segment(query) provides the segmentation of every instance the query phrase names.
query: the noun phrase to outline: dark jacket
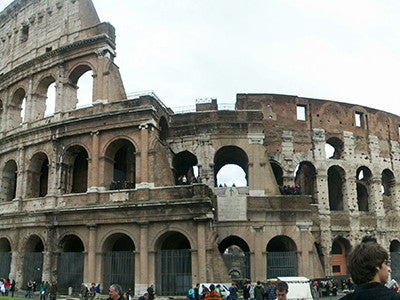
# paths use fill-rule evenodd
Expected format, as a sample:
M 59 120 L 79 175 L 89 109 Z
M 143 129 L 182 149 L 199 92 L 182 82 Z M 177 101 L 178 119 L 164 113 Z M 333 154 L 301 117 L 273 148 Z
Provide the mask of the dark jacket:
M 375 282 L 371 283 L 368 283 L 357 286 L 354 292 L 347 295 L 340 299 L 347 300 L 372 300 L 376 299 L 383 300 L 390 300 L 388 299 L 396 300 L 400 300 L 400 294 L 393 291 L 382 284 Z
M 256 285 L 254 289 L 254 296 L 256 300 L 262 300 L 264 297 L 264 290 L 262 286 L 260 285 Z

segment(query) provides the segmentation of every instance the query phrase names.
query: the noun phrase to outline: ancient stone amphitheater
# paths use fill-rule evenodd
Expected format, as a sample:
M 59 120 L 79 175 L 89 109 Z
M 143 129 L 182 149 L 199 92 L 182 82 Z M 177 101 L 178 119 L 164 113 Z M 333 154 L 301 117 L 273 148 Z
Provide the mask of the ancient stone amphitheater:
M 345 258 L 351 247 L 365 236 L 372 235 L 391 253 L 393 276 L 399 278 L 400 222 L 399 184 L 396 178 L 400 178 L 399 116 L 365 107 L 336 102 L 273 94 L 238 94 L 234 110 L 219 110 L 217 100 L 199 101 L 194 112 L 176 113 L 161 102 L 153 92 L 127 97 L 118 68 L 113 62 L 115 55 L 115 31 L 110 23 L 101 23 L 91 0 L 16 0 L 0 14 L 0 277 L 15 279 L 19 288 L 28 280 L 57 280 L 61 293 L 71 286 L 76 290 L 81 283 L 100 282 L 105 289 L 115 281 L 139 294 L 153 282 L 159 295 L 182 295 L 192 283 L 250 279 L 254 281 L 285 275 L 297 275 L 312 278 L 328 276 L 347 276 Z M 217 180 L 217 173 L 228 164 L 238 165 L 245 173 L 247 185 L 242 187 L 221 187 Z M 80 78 L 89 72 L 92 76 L 92 102 L 81 106 L 77 96 Z M 298 186 L 300 194 L 280 193 L 284 186 Z M 51 87 L 56 89 L 54 98 L 48 96 Z

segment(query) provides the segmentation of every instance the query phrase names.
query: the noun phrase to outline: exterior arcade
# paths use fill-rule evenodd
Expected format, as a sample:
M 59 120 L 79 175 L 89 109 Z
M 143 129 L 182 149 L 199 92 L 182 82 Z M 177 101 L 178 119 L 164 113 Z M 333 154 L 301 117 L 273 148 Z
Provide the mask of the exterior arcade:
M 180 114 L 165 106 L 153 92 L 128 98 L 115 62 L 115 33 L 112 25 L 100 22 L 91 0 L 15 0 L 0 15 L 0 277 L 15 279 L 20 289 L 29 280 L 57 281 L 62 292 L 71 286 L 78 291 L 81 283 L 100 282 L 103 289 L 116 282 L 140 295 L 153 282 L 158 295 L 183 295 L 190 285 L 199 282 L 228 282 L 233 279 L 263 280 L 281 275 L 304 276 L 311 278 L 347 275 L 345 260 L 348 250 L 365 236 L 373 235 L 392 255 L 392 277 L 400 279 L 400 185 L 399 117 L 385 112 L 350 104 L 291 96 L 266 94 L 238 94 L 234 110 L 219 110 L 216 99 L 197 103 L 195 112 Z M 219 186 L 217 173 L 228 164 L 238 165 L 246 175 L 247 186 L 229 187 Z M 78 89 L 81 77 L 89 71 L 93 75 L 92 100 L 89 105 L 79 106 Z M 55 87 L 54 110 L 47 114 L 50 87 Z M 298 186 L 298 194 L 282 193 L 284 186 Z

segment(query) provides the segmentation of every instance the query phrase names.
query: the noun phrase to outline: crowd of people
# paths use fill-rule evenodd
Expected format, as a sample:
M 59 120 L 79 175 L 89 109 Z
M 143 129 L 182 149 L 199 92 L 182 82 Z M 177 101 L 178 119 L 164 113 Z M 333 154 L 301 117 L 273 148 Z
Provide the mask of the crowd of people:
M 184 176 L 178 176 L 176 184 L 179 185 L 187 185 L 197 183 L 201 183 L 201 179 L 200 176 L 193 176 L 188 178 L 186 175 L 182 175 Z
M 135 183 L 126 180 L 122 182 L 120 181 L 112 181 L 110 186 L 110 190 L 115 190 L 130 189 L 134 189 L 135 187 Z
M 253 300 L 273 300 L 277 299 L 281 300 L 285 300 L 288 292 L 288 287 L 287 283 L 283 281 L 279 281 L 274 284 L 270 283 L 265 286 L 262 285 L 260 281 L 258 281 L 256 286 L 250 284 L 250 282 L 245 282 L 242 289 L 243 295 L 243 299 L 246 300 L 252 299 Z M 196 286 L 189 289 L 187 296 L 188 300 L 221 300 L 225 296 L 226 299 L 231 300 L 237 300 L 239 297 L 239 289 L 234 281 L 228 289 L 229 295 L 224 295 L 224 290 L 218 283 L 217 285 L 211 284 L 208 287 L 204 285 L 196 284 Z
M 14 297 L 15 289 L 15 282 L 13 279 L 12 281 L 9 279 L 1 278 L 0 281 L 0 292 L 2 296 L 9 296 Z
M 283 195 L 301 195 L 301 190 L 300 186 L 296 185 L 297 186 L 282 185 L 284 186 L 279 186 L 280 193 Z

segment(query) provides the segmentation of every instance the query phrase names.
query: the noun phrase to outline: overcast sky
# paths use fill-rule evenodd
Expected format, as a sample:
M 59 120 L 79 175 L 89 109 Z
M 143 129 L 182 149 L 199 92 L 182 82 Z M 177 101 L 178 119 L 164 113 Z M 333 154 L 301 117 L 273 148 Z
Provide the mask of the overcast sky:
M 219 103 L 235 103 L 236 93 L 275 93 L 355 103 L 400 114 L 399 72 L 400 68 L 400 0 L 357 1 L 347 0 L 326 1 L 316 0 L 200 0 L 93 0 L 102 21 L 107 21 L 115 25 L 117 38 L 117 57 L 115 61 L 120 68 L 126 91 L 131 92 L 152 89 L 165 104 L 170 107 L 194 105 L 197 98 L 216 97 Z M 0 10 L 13 1 L 0 0 Z

